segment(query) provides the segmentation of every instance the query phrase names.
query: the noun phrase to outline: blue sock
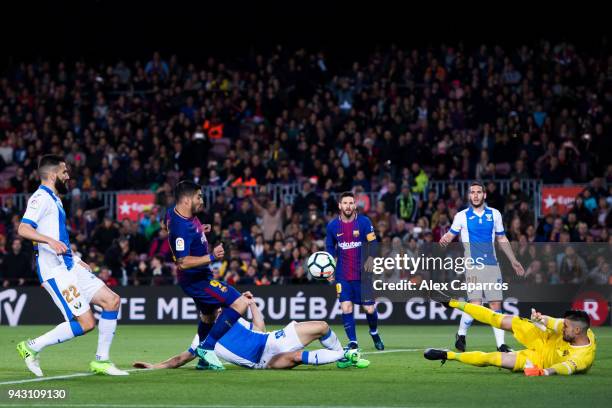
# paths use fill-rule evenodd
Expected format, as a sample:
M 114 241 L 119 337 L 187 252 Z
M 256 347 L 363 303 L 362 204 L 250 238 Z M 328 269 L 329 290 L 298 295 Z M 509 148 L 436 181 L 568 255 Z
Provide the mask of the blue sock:
M 237 321 L 242 315 L 230 307 L 226 307 L 210 330 L 208 335 L 205 340 L 200 343 L 200 347 L 206 350 L 213 350 L 217 342 Z
M 378 334 L 377 333 L 378 313 L 375 309 L 373 314 L 368 314 L 366 313 L 367 320 L 369 325 L 370 333 L 372 335 Z
M 200 342 L 205 340 L 214 324 L 210 323 L 204 323 L 201 319 L 198 324 L 198 334 L 199 340 Z
M 342 318 L 344 326 L 345 331 L 349 340 L 353 342 L 357 342 L 356 330 L 355 325 L 354 317 L 353 313 L 343 313 Z

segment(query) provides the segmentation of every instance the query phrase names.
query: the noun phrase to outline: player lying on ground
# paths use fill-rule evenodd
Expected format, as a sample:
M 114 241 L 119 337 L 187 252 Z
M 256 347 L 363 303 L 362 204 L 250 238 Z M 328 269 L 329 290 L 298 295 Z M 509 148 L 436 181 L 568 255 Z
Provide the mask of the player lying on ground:
M 54 155 L 45 155 L 40 160 L 38 170 L 42 183 L 29 200 L 26 210 L 17 231 L 22 238 L 33 241 L 38 275 L 41 285 L 50 295 L 66 321 L 38 337 L 17 343 L 17 351 L 24 360 L 28 369 L 38 377 L 43 375 L 39 361 L 39 353 L 46 347 L 65 342 L 75 337 L 83 335 L 96 328 L 96 321 L 90 307 L 90 302 L 103 308 L 98 324 L 98 344 L 95 360 L 90 362 L 90 370 L 98 374 L 115 375 L 129 375 L 124 371 L 119 369 L 109 360 L 110 348 L 115 334 L 120 303 L 120 297 L 106 286 L 104 282 L 91 273 L 91 267 L 72 253 L 66 223 L 66 214 L 59 196 L 68 192 L 67 184 L 70 178 L 65 159 Z
M 280 330 L 272 332 L 266 332 L 263 316 L 257 307 L 250 293 L 246 292 L 243 296 L 247 299 L 253 318 L 252 323 L 242 318 L 216 343 L 214 351 L 221 358 L 233 364 L 247 368 L 260 369 L 291 369 L 301 364 L 318 365 L 332 363 L 344 358 L 350 359 L 355 367 L 364 368 L 369 365 L 369 361 L 360 359 L 360 353 L 356 350 L 352 349 L 345 351 L 342 347 L 336 335 L 329 327 L 327 323 L 322 321 L 292 322 Z M 160 363 L 136 362 L 132 365 L 136 368 L 178 368 L 194 360 L 197 356 L 195 351 L 200 341 L 200 337 L 196 334 L 189 349 Z M 304 347 L 318 339 L 325 348 L 312 351 L 304 351 Z M 213 366 L 208 365 L 201 359 L 196 368 L 203 369 L 217 369 Z
M 427 349 L 424 354 L 425 358 L 432 360 L 455 360 L 475 366 L 494 366 L 509 369 L 513 371 L 522 371 L 529 376 L 552 375 L 556 374 L 567 375 L 587 372 L 594 361 L 596 348 L 595 336 L 590 327 L 590 319 L 586 312 L 579 310 L 566 311 L 563 320 L 546 316 L 532 309 L 531 321 L 524 318 L 496 313 L 486 307 L 452 299 L 438 292 L 433 299 L 447 306 L 459 309 L 470 315 L 476 320 L 494 327 L 513 332 L 514 336 L 526 349 L 513 352 L 498 352 L 486 353 L 477 351 L 460 353 L 436 349 Z

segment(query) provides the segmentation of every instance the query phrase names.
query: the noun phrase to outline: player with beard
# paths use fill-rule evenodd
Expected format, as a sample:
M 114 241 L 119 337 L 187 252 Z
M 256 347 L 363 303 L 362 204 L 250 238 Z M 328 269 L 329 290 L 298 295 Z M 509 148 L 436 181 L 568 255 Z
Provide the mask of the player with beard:
M 471 259 L 472 267 L 466 268 L 465 282 L 479 284 L 488 284 L 503 283 L 502 274 L 497 261 L 494 244 L 496 240 L 510 261 L 517 275 L 523 276 L 525 272 L 521 264 L 516 258 L 505 234 L 502 217 L 499 211 L 486 205 L 486 192 L 482 183 L 475 181 L 470 184 L 469 195 L 470 207 L 457 213 L 454 218 L 450 231 L 441 237 L 440 244 L 446 247 L 458 234 L 465 248 L 465 257 Z M 485 301 L 488 303 L 489 308 L 500 314 L 503 296 L 501 289 L 494 289 L 468 291 L 467 296 L 470 303 L 480 305 Z M 456 339 L 455 347 L 461 351 L 465 351 L 467 330 L 473 322 L 473 318 L 469 314 L 463 313 Z M 493 327 L 498 351 L 507 352 L 512 351 L 505 343 L 503 330 Z
M 378 316 L 375 301 L 370 285 L 366 284 L 362 285 L 362 267 L 369 271 L 375 246 L 376 236 L 373 225 L 368 217 L 357 213 L 354 195 L 352 192 L 345 192 L 340 195 L 339 206 L 340 215 L 328 223 L 326 234 L 326 251 L 337 258 L 337 264 L 334 276 L 336 284 L 337 295 L 343 312 L 342 316 L 345 330 L 349 341 L 347 348 L 358 348 L 353 309 L 353 304 L 362 305 L 365 310 L 371 336 L 377 350 L 384 350 L 384 345 L 377 329 Z M 344 368 L 352 365 L 344 359 L 338 362 L 338 367 Z M 368 360 L 364 360 L 361 364 L 366 364 Z
M 596 352 L 596 342 L 594 333 L 590 328 L 590 317 L 584 310 L 567 310 L 562 319 L 544 315 L 532 308 L 531 319 L 497 313 L 485 307 L 454 299 L 440 291 L 430 291 L 430 298 L 448 307 L 459 309 L 480 322 L 502 330 L 511 331 L 518 342 L 526 348 L 515 352 L 495 352 L 487 353 L 478 351 L 468 352 L 453 352 L 441 349 L 430 348 L 425 350 L 424 355 L 425 359 L 447 361 L 452 360 L 479 367 L 492 366 L 508 369 L 517 372 L 523 371 L 526 376 L 570 375 L 588 372 L 594 361 Z
M 248 307 L 247 300 L 234 288 L 221 281 L 214 280 L 209 265 L 217 260 L 224 258 L 224 250 L 222 245 L 216 246 L 210 254 L 205 233 L 207 231 L 196 216 L 204 207 L 203 202 L 202 189 L 200 185 L 191 181 L 180 181 L 175 188 L 175 207 L 168 210 L 167 218 L 168 238 L 173 257 L 177 267 L 177 273 L 178 283 L 186 294 L 192 297 L 203 317 L 198 330 L 199 339 L 203 339 L 195 350 L 195 354 L 202 360 L 199 364 L 206 365 L 210 369 L 223 370 L 224 368 L 214 352 L 216 343 L 225 335 L 246 311 Z M 220 307 L 224 307 L 223 311 L 215 322 L 214 312 Z
M 107 287 L 104 282 L 91 273 L 91 269 L 85 262 L 73 255 L 66 226 L 66 214 L 59 196 L 68 192 L 67 184 L 70 178 L 65 159 L 55 155 L 45 155 L 40 160 L 38 170 L 41 181 L 40 187 L 29 199 L 26 211 L 18 228 L 18 234 L 25 239 L 33 241 L 36 258 L 38 276 L 42 286 L 46 289 L 62 313 L 66 321 L 39 337 L 18 343 L 17 349 L 30 371 L 39 377 L 43 375 L 39 362 L 39 354 L 45 347 L 64 342 L 93 330 L 96 325 L 95 319 L 90 307 L 90 302 L 103 308 L 98 326 L 99 335 L 97 352 L 95 358 L 90 364 L 90 370 L 97 374 L 116 375 L 129 375 L 124 371 L 118 369 L 109 359 L 110 348 L 116 330 L 118 313 L 120 305 L 120 297 Z

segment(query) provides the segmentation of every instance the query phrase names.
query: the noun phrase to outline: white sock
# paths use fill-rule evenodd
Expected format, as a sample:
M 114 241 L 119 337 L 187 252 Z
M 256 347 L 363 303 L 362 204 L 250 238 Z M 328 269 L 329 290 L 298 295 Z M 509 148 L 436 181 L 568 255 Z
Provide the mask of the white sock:
M 70 322 L 63 322 L 57 326 L 53 329 L 47 332 L 39 337 L 29 341 L 28 345 L 33 351 L 39 352 L 46 347 L 52 345 L 61 343 L 71 339 L 76 336 L 75 335 L 71 326 Z
M 458 332 L 459 335 L 463 335 L 463 336 L 467 335 L 467 331 L 468 329 L 472 324 L 474 320 L 470 315 L 464 312 L 463 311 L 460 321 Z
M 96 360 L 101 361 L 109 360 L 109 354 L 111 345 L 114 337 L 117 324 L 117 312 L 110 312 L 104 311 L 99 321 L 98 326 L 99 335 L 98 340 L 98 346 L 96 354 Z
M 498 347 L 505 343 L 505 331 L 501 329 L 493 327 L 493 330 L 497 346 Z M 497 310 L 494 312 L 498 313 L 502 313 L 502 311 L 501 310 Z
M 330 329 L 328 333 L 320 339 L 321 344 L 327 349 L 330 350 L 343 351 L 342 345 L 341 344 L 336 334 Z
M 304 364 L 319 365 L 331 363 L 335 362 L 339 360 L 344 356 L 344 350 L 337 350 L 319 349 L 312 351 L 304 351 L 302 354 L 302 363 Z

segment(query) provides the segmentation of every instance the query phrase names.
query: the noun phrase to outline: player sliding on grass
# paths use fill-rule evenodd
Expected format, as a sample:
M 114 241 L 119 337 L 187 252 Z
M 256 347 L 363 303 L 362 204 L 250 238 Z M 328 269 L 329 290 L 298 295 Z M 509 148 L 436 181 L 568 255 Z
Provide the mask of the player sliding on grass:
M 509 369 L 513 371 L 524 371 L 526 376 L 558 375 L 568 375 L 588 372 L 595 358 L 596 344 L 594 334 L 590 328 L 590 319 L 586 312 L 579 310 L 566 311 L 563 320 L 546 316 L 532 309 L 531 321 L 524 318 L 496 313 L 485 307 L 453 299 L 439 292 L 434 292 L 432 298 L 448 307 L 457 308 L 470 315 L 476 320 L 494 327 L 513 332 L 514 336 L 526 349 L 513 352 L 498 352 L 486 353 L 478 351 L 459 353 L 437 349 L 427 349 L 424 354 L 425 358 L 431 360 L 456 360 L 466 364 L 477 366 L 494 366 Z
M 342 347 L 336 335 L 329 327 L 327 323 L 322 321 L 292 322 L 280 330 L 272 332 L 266 332 L 263 316 L 257 307 L 250 292 L 245 292 L 242 297 L 248 304 L 253 316 L 252 323 L 242 318 L 216 343 L 214 351 L 218 356 L 231 363 L 243 367 L 257 369 L 291 369 L 301 364 L 316 365 L 321 365 L 335 362 L 343 358 L 349 360 L 354 367 L 363 368 L 369 366 L 369 361 L 361 359 L 358 350 L 352 349 L 345 351 Z M 196 358 L 196 350 L 201 338 L 196 334 L 189 349 L 180 354 L 160 363 L 136 362 L 132 365 L 136 368 L 177 368 L 188 363 Z M 319 340 L 325 348 L 311 351 L 302 350 L 315 340 Z M 196 369 L 218 369 L 200 360 Z

